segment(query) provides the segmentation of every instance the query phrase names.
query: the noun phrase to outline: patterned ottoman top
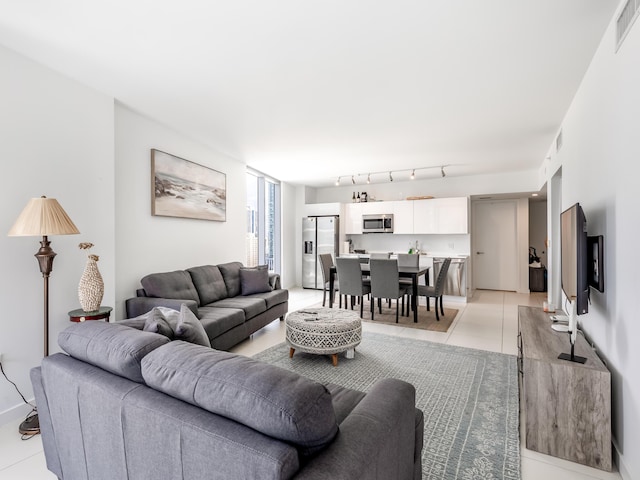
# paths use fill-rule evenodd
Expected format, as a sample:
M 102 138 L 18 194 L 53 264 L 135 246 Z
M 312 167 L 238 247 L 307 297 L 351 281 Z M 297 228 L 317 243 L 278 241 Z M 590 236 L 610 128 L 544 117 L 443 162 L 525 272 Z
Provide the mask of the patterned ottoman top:
M 309 308 L 303 309 L 289 313 L 285 320 L 287 324 L 298 329 L 313 332 L 323 332 L 328 331 L 335 332 L 350 331 L 362 324 L 358 313 L 354 311 L 320 307 L 322 308 Z

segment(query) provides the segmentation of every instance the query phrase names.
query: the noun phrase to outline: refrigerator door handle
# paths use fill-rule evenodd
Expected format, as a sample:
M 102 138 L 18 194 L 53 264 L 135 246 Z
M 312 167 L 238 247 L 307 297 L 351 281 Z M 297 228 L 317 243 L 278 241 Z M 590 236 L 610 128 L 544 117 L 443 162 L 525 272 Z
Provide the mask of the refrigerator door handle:
M 304 244 L 304 253 L 307 254 L 313 254 L 313 242 L 311 241 L 305 241 Z

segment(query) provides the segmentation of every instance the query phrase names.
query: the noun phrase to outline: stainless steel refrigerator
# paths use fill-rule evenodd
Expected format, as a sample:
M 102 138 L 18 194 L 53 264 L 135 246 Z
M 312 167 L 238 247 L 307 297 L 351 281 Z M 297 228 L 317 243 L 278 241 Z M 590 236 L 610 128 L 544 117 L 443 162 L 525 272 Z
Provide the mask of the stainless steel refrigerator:
M 303 288 L 319 289 L 323 289 L 323 280 L 321 266 L 319 260 L 319 255 L 326 253 L 333 254 L 334 262 L 339 252 L 339 216 L 313 216 L 303 218 L 303 223 L 302 284 Z

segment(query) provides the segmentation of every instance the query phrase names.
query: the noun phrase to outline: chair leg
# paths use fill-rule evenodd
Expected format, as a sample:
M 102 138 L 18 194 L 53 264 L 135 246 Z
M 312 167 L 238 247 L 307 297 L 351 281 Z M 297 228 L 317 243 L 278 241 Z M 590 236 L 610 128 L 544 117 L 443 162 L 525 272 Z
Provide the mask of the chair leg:
M 427 311 L 430 311 L 430 297 L 428 296 L 426 296 L 426 301 Z
M 438 298 L 434 296 L 435 300 L 434 308 L 436 316 L 436 320 L 439 321 L 438 303 Z
M 381 298 L 378 298 L 378 305 L 379 313 L 382 314 L 382 309 L 381 304 L 382 306 Z
M 400 322 L 399 321 L 399 302 L 397 300 L 399 299 L 396 299 L 396 323 Z
M 443 297 L 441 294 L 440 299 L 440 307 L 441 313 L 444 317 L 443 301 Z
M 374 314 L 375 310 L 374 305 L 374 298 L 371 298 L 370 300 L 371 318 L 372 322 L 374 319 Z
M 326 301 L 326 297 L 327 291 L 325 288 L 323 291 L 323 299 L 322 306 L 325 307 Z
M 360 305 L 360 318 L 363 318 L 364 299 L 364 298 L 365 297 L 361 296 L 359 297 Z

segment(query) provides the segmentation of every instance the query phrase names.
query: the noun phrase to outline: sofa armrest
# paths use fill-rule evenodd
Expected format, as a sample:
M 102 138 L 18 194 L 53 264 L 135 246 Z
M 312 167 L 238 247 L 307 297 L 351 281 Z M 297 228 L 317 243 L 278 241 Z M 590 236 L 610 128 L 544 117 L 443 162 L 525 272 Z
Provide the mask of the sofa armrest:
M 403 479 L 410 480 L 414 478 L 414 467 L 416 427 L 415 388 L 407 382 L 391 378 L 378 381 L 364 398 L 340 425 L 340 430 L 334 442 L 312 459 L 299 472 L 295 478 L 307 480 L 334 479 Z
M 272 289 L 272 290 L 276 290 L 281 289 L 281 286 L 280 275 L 276 273 L 269 273 L 269 283 Z
M 180 311 L 181 304 L 186 304 L 199 319 L 198 312 L 198 306 L 195 300 L 172 299 L 153 297 L 134 297 L 126 300 L 125 302 L 127 318 L 133 318 L 146 313 L 153 309 L 155 307 L 165 307 Z

